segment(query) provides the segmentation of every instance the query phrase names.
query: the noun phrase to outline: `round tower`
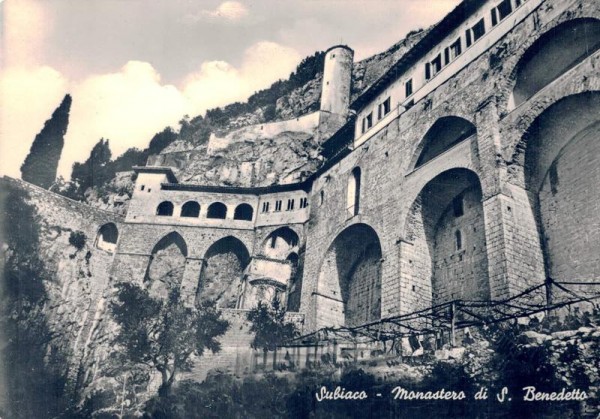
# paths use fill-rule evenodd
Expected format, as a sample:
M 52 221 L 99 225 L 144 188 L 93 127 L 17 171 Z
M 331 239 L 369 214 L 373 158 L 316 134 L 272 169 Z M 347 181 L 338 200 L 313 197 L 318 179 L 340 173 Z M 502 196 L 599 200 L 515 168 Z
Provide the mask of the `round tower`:
M 354 50 L 344 45 L 337 45 L 328 49 L 325 54 L 320 110 L 345 117 L 348 112 L 350 98 L 351 80 Z

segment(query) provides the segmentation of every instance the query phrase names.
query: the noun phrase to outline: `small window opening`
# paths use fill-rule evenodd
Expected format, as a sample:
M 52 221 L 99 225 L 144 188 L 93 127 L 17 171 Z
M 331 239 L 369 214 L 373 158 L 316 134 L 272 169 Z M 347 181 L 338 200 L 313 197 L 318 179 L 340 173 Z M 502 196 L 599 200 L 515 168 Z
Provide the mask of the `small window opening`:
M 442 61 L 441 54 L 438 54 L 431 62 L 432 76 L 436 75 L 442 68 Z
M 262 208 L 262 212 L 264 213 L 269 212 L 269 202 L 263 202 Z
M 181 217 L 199 217 L 200 210 L 200 206 L 197 202 L 193 201 L 189 201 L 191 202 L 187 202 L 182 206 L 181 213 Z
M 453 209 L 454 215 L 455 217 L 459 217 L 464 215 L 464 211 L 463 198 L 461 194 L 453 199 Z
M 406 98 L 407 98 L 413 94 L 413 83 L 412 79 L 409 79 L 405 84 L 405 94 Z
M 165 201 L 161 203 L 160 203 L 156 211 L 156 215 L 161 216 L 172 216 L 173 214 L 174 205 L 170 202 L 169 201 Z
M 145 188 L 145 185 L 141 185 L 140 189 L 142 192 Z
M 295 202 L 295 200 L 293 199 L 288 199 L 287 204 L 287 209 L 285 210 L 289 211 L 294 210 Z
M 277 200 L 275 203 L 275 210 L 273 211 L 277 212 L 281 211 L 282 206 L 282 202 L 281 200 Z
M 320 192 L 320 199 L 319 204 L 320 206 L 324 204 L 325 193 L 322 189 Z
M 226 218 L 227 208 L 225 204 L 219 202 L 215 202 L 208 207 L 207 214 L 207 218 L 212 219 L 224 219 Z
M 459 229 L 455 232 L 455 236 L 456 250 L 461 250 L 462 248 L 462 235 Z

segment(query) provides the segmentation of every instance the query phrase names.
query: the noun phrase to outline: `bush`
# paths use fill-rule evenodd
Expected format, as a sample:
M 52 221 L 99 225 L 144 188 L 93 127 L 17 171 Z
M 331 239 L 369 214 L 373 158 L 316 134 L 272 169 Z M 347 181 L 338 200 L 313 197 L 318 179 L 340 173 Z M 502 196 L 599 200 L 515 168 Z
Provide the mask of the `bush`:
M 76 232 L 71 232 L 69 238 L 69 244 L 75 247 L 78 251 L 82 250 L 85 246 L 87 238 L 87 237 L 84 232 L 80 231 L 74 231 Z

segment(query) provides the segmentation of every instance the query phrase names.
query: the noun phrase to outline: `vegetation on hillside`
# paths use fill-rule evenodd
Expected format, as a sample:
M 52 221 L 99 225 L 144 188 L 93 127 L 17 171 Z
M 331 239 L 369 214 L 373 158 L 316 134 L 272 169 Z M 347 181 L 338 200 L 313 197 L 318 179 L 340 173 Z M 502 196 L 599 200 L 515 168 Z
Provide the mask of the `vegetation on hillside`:
M 68 93 L 53 113 L 50 119 L 46 121 L 43 128 L 36 136 L 31 146 L 30 151 L 21 167 L 21 178 L 26 181 L 41 187 L 47 189 L 53 184 L 56 178 L 57 169 L 64 144 L 64 136 L 68 127 L 70 109 L 72 100 Z
M 3 267 L 0 289 L 0 331 L 2 346 L 0 346 L 0 370 L 3 376 L 6 393 L 1 399 L 8 403 L 4 406 L 0 406 L 0 417 L 21 418 L 37 418 L 56 417 L 68 410 L 72 406 L 67 395 L 66 380 L 68 363 L 65 354 L 51 344 L 54 337 L 49 328 L 44 309 L 48 299 L 44 282 L 56 280 L 45 267 L 39 246 L 40 226 L 35 207 L 27 202 L 28 193 L 11 187 L 0 191 L 0 207 L 2 208 L 3 232 L 0 242 L 4 245 L 1 252 Z
M 220 351 L 221 346 L 217 338 L 225 333 L 229 326 L 229 322 L 221 318 L 221 312 L 217 310 L 214 302 L 206 302 L 196 309 L 185 305 L 178 289 L 173 289 L 166 300 L 151 296 L 147 290 L 130 283 L 122 283 L 117 285 L 116 299 L 111 302 L 111 311 L 115 320 L 120 327 L 115 342 L 131 363 L 148 365 L 161 374 L 162 383 L 159 394 L 168 394 L 179 373 L 190 370 L 192 366 L 191 355 L 201 356 L 207 349 L 214 353 Z

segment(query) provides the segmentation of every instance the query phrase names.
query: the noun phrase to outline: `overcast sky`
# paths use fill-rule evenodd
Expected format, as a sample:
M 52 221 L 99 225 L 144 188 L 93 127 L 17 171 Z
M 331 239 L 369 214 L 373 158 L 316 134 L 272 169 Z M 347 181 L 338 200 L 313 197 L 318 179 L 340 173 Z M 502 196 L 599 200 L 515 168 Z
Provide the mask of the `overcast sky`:
M 286 78 L 303 57 L 342 42 L 355 50 L 355 61 L 386 49 L 413 29 L 426 27 L 438 21 L 457 4 L 460 0 L 255 0 L 251 1 L 165 0 L 0 0 L 0 173 L 19 177 L 19 169 L 35 136 L 68 91 L 73 97 L 70 121 L 58 174 L 69 177 L 72 163 L 86 158 L 91 148 L 101 137 L 109 138 L 114 157 L 132 146 L 145 148 L 152 135 L 169 125 L 175 127 L 183 115 L 195 116 L 210 108 L 245 99 L 255 91 L 267 87 L 278 78 Z

